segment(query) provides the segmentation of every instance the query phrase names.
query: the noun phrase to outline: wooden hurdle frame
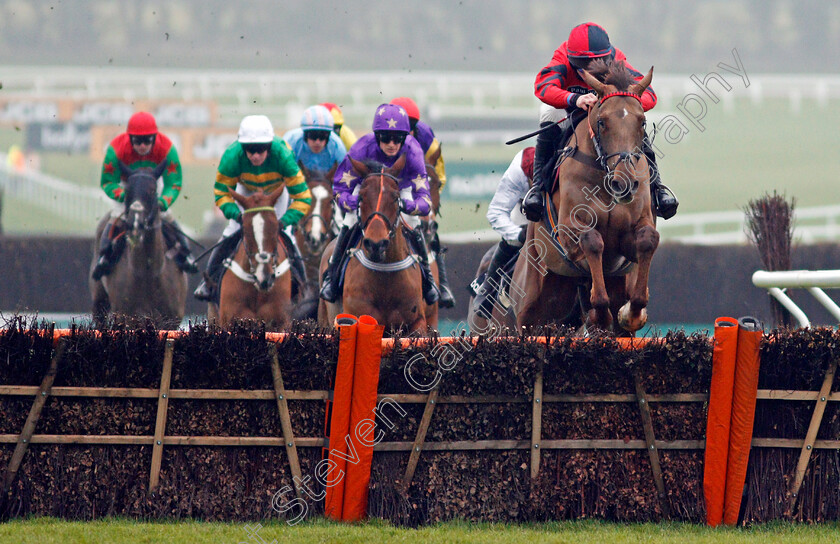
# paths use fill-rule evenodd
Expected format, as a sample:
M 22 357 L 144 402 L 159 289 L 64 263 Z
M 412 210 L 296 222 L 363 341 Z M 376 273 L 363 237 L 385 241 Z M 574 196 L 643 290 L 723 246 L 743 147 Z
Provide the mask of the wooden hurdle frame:
M 152 445 L 148 492 L 154 494 L 159 484 L 163 449 L 170 446 L 211 446 L 215 447 L 244 446 L 285 447 L 291 474 L 296 478 L 295 491 L 300 496 L 297 484 L 302 475 L 296 448 L 323 448 L 328 441 L 322 437 L 296 437 L 292 428 L 288 400 L 327 401 L 332 392 L 324 390 L 301 391 L 285 389 L 276 351 L 276 340 L 268 342 L 274 389 L 260 390 L 170 389 L 174 343 L 171 337 L 166 340 L 159 388 L 53 387 L 67 343 L 56 330 L 57 343 L 46 374 L 40 386 L 0 385 L 0 396 L 33 397 L 32 407 L 20 434 L 0 434 L 0 444 L 17 444 L 5 471 L 3 497 L 10 489 L 30 444 L 121 445 Z M 425 404 L 414 441 L 379 442 L 373 451 L 409 451 L 409 462 L 399 484 L 404 491 L 409 489 L 422 451 L 508 450 L 530 450 L 530 477 L 538 478 L 542 450 L 647 450 L 650 459 L 652 476 L 664 517 L 669 517 L 667 497 L 659 456 L 660 450 L 703 450 L 705 440 L 657 440 L 650 412 L 650 403 L 706 403 L 710 397 L 705 393 L 649 394 L 644 390 L 640 375 L 634 375 L 635 394 L 543 394 L 542 362 L 534 378 L 533 397 L 496 395 L 466 396 L 440 396 L 437 389 L 421 394 L 379 394 L 378 399 L 390 399 L 399 403 Z M 48 397 L 158 399 L 154 436 L 98 435 L 58 435 L 34 434 L 42 410 Z M 167 436 L 165 432 L 169 401 L 182 399 L 271 401 L 276 403 L 283 436 L 240 437 L 232 436 Z M 491 440 L 426 442 L 425 438 L 437 405 L 444 404 L 532 404 L 532 426 L 530 440 Z M 632 403 L 638 403 L 644 439 L 542 439 L 542 411 L 545 403 Z M 831 392 L 838 363 L 835 359 L 828 367 L 820 391 L 758 390 L 757 400 L 790 401 L 812 401 L 816 404 L 804 439 L 752 438 L 752 448 L 800 448 L 799 460 L 791 480 L 788 516 L 794 511 L 811 455 L 815 449 L 840 449 L 840 440 L 816 440 L 827 403 L 840 401 L 840 391 Z M 395 342 L 383 340 L 383 349 L 390 349 Z M 465 340 L 440 338 L 441 341 Z

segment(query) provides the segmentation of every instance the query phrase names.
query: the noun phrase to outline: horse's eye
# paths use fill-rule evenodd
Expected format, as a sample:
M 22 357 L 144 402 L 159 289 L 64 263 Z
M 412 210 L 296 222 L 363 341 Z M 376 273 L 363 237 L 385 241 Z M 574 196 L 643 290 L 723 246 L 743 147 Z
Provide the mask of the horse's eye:
M 597 124 L 600 130 L 605 128 L 605 123 L 603 119 L 598 119 Z

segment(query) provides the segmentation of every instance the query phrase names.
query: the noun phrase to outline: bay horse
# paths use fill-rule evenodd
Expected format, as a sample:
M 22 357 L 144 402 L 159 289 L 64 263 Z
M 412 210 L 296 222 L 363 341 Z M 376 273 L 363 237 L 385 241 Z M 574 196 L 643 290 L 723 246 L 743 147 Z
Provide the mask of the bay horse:
M 285 186 L 280 186 L 268 195 L 261 190 L 247 197 L 230 188 L 229 194 L 242 208 L 242 239 L 232 259 L 225 263 L 226 268 L 220 284 L 220 298 L 218 313 L 220 325 L 226 327 L 235 319 L 251 319 L 264 321 L 268 330 L 279 331 L 289 326 L 291 318 L 291 278 L 290 265 L 284 245 L 279 239 L 278 230 L 279 222 L 276 216 L 274 205 L 283 192 Z
M 554 188 L 546 204 L 544 224 L 530 223 L 525 244 L 514 271 L 511 293 L 519 294 L 512 303 L 518 327 L 537 325 L 552 321 L 568 324 L 581 320 L 586 328 L 593 327 L 633 336 L 647 321 L 648 283 L 651 260 L 659 242 L 650 195 L 650 167 L 643 151 L 646 120 L 640 97 L 651 83 L 653 67 L 638 83 L 622 62 L 608 64 L 597 60 L 590 68 L 600 79 L 588 72 L 583 72 L 584 81 L 597 92 L 598 100 L 574 131 L 575 147 L 567 147 L 558 160 Z
M 167 166 L 168 159 L 154 167 L 144 167 L 133 169 L 121 162 L 119 166 L 122 174 L 126 176 L 123 218 L 125 225 L 124 240 L 116 242 L 127 246 L 110 273 L 97 280 L 89 279 L 89 286 L 92 297 L 94 322 L 99 326 L 103 326 L 110 311 L 114 315 L 151 318 L 159 328 L 177 329 L 184 317 L 187 291 L 187 274 L 179 269 L 173 260 L 166 257 L 167 248 L 161 227 L 162 218 L 158 202 L 157 181 Z M 97 226 L 94 253 L 89 272 L 93 271 L 99 256 L 98 242 L 111 217 L 111 212 L 101 219 Z
M 426 333 L 430 329 L 436 329 L 438 324 L 438 304 L 427 305 L 423 299 L 421 270 L 410 251 L 402 229 L 408 227 L 403 225 L 398 177 L 405 166 L 404 154 L 389 169 L 374 161 L 361 162 L 351 158 L 353 168 L 363 179 L 360 185 L 358 214 L 363 238 L 354 250 L 346 266 L 342 296 L 333 304 L 320 299 L 318 314 L 319 325 L 332 328 L 335 317 L 341 312 L 356 315 L 370 315 L 392 332 L 405 328 L 410 332 Z M 321 263 L 321 278 L 334 248 L 332 241 L 324 253 Z M 436 275 L 436 266 L 432 263 L 432 273 Z
M 318 296 L 319 289 L 318 278 L 321 257 L 328 243 L 336 236 L 338 231 L 333 212 L 333 176 L 337 168 L 337 164 L 325 173 L 320 171 L 307 169 L 300 160 L 299 165 L 312 195 L 313 202 L 309 211 L 295 226 L 293 230 L 306 270 L 307 282 L 295 303 L 295 308 L 293 314 L 295 319 L 317 318 Z

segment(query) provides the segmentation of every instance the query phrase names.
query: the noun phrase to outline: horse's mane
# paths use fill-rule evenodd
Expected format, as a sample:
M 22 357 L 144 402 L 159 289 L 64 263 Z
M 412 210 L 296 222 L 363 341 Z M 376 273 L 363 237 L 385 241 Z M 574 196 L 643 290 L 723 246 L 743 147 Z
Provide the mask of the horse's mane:
M 616 87 L 620 91 L 627 91 L 630 85 L 637 82 L 632 73 L 628 70 L 624 61 L 608 62 L 602 59 L 597 59 L 589 65 L 587 71 L 597 79 L 602 82 Z
M 384 164 L 374 159 L 365 159 L 360 161 L 369 168 L 372 173 L 378 173 L 383 172 L 385 168 Z

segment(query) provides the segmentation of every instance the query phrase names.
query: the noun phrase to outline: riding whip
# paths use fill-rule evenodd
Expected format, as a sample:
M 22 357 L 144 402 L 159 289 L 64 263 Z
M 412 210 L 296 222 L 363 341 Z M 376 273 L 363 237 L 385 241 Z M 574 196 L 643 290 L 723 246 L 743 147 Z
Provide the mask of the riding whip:
M 564 118 L 559 121 L 547 125 L 535 131 L 530 133 L 510 140 L 504 143 L 507 145 L 511 145 L 522 141 L 528 139 L 541 133 L 547 130 L 555 125 L 558 125 L 568 118 Z

